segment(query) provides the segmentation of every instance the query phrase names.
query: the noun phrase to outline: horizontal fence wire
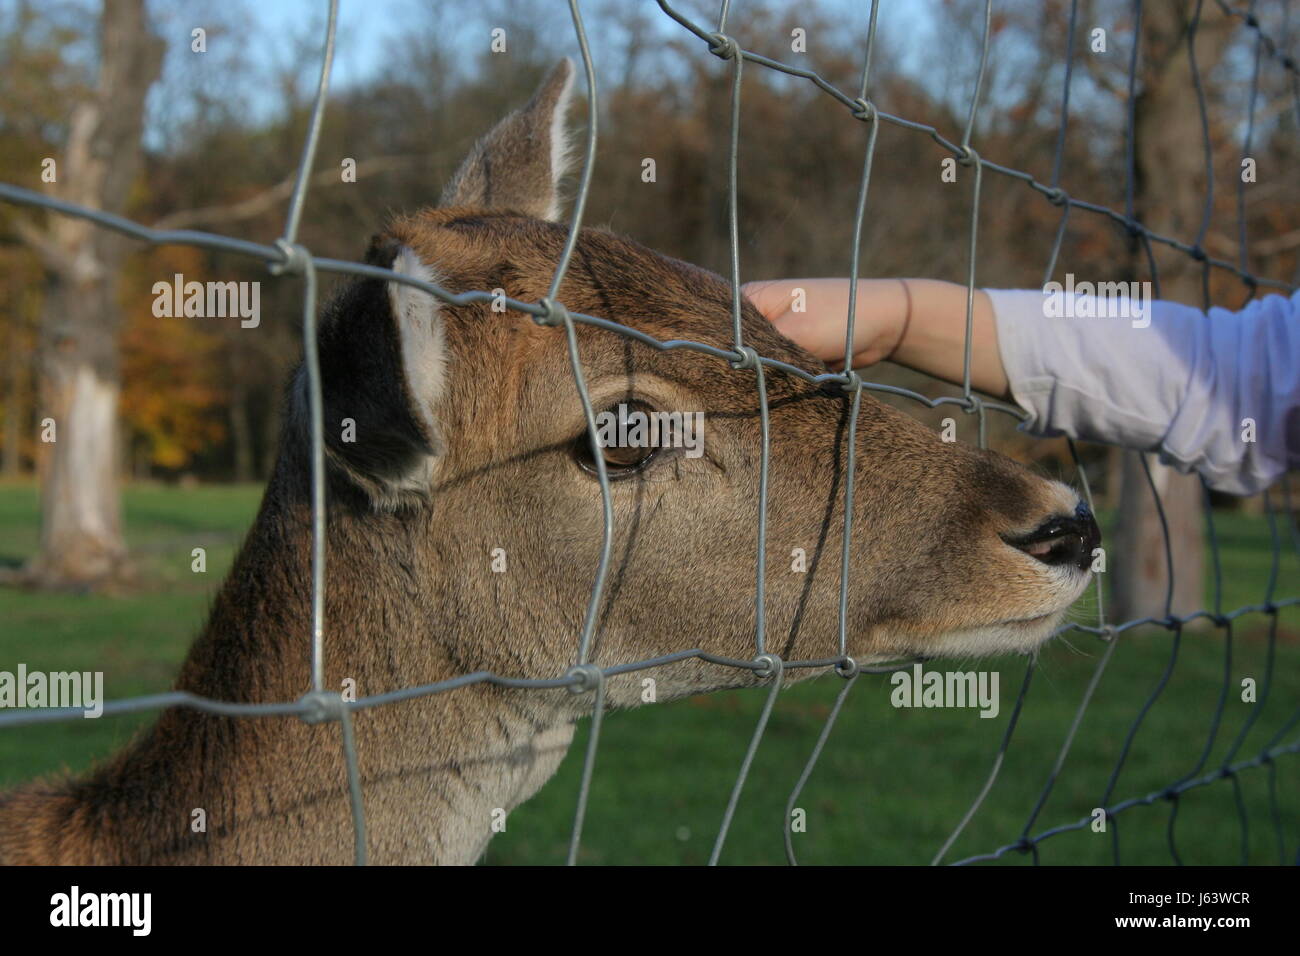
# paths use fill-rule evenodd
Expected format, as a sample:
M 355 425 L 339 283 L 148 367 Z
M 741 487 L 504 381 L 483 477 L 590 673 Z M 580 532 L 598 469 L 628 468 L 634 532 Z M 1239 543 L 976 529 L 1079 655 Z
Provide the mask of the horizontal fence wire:
M 992 0 L 984 2 L 979 65 L 962 136 L 954 143 L 934 126 L 885 113 L 869 96 L 880 0 L 872 0 L 858 96 L 850 96 L 817 73 L 746 50 L 726 31 L 729 3 L 724 2 L 714 31 L 699 25 L 665 0 L 655 0 L 665 15 L 705 43 L 708 52 L 728 62 L 732 78 L 728 159 L 728 211 L 733 349 L 686 340 L 662 340 L 609 319 L 570 311 L 556 298 L 575 248 L 594 169 L 598 105 L 595 69 L 577 0 L 566 0 L 585 71 L 588 97 L 584 163 L 566 242 L 545 298 L 535 303 L 504 298 L 505 307 L 564 330 L 575 385 L 587 422 L 598 475 L 603 516 L 602 546 L 572 668 L 552 678 L 521 678 L 483 671 L 348 701 L 324 689 L 325 487 L 322 397 L 316 338 L 317 274 L 323 272 L 386 280 L 417 288 L 452 306 L 503 300 L 486 289 L 459 293 L 382 267 L 316 256 L 296 242 L 330 85 L 339 3 L 329 0 L 320 75 L 282 237 L 269 245 L 203 231 L 159 229 L 2 182 L 0 199 L 85 220 L 152 245 L 184 245 L 260 259 L 272 274 L 303 276 L 303 344 L 308 383 L 312 488 L 311 688 L 297 701 L 251 704 L 216 700 L 178 691 L 104 702 L 104 716 L 179 707 L 227 717 L 295 717 L 311 723 L 338 721 L 353 823 L 355 863 L 367 862 L 364 796 L 350 718 L 358 711 L 484 684 L 519 690 L 566 689 L 592 697 L 592 715 L 566 862 L 577 863 L 609 678 L 694 659 L 720 667 L 749 671 L 768 684 L 765 702 L 735 780 L 709 861 L 719 863 L 730 825 L 787 670 L 812 669 L 836 673 L 845 680 L 787 802 L 783 829 L 787 860 L 796 865 L 789 817 L 859 676 L 911 668 L 915 660 L 864 666 L 847 654 L 847 603 L 851 558 L 854 454 L 846 458 L 837 656 L 785 662 L 765 646 L 765 538 L 770 437 L 765 375 L 770 371 L 841 389 L 850 400 L 849 447 L 853 447 L 863 391 L 901 396 L 930 408 L 953 405 L 976 417 L 979 446 L 986 446 L 986 414 L 993 411 L 1024 422 L 1024 410 L 974 394 L 971 384 L 971 343 L 982 180 L 985 171 L 1022 182 L 1062 211 L 1043 281 L 1053 276 L 1070 216 L 1075 210 L 1112 220 L 1143 248 L 1158 290 L 1153 243 L 1176 250 L 1202 264 L 1207 309 L 1209 273 L 1216 269 L 1237 277 L 1252 295 L 1261 287 L 1295 292 L 1291 283 L 1253 274 L 1247 267 L 1244 201 L 1237 196 L 1241 258 L 1236 263 L 1211 256 L 1202 248 L 1212 207 L 1211 176 L 1198 235 L 1191 243 L 1152 231 L 1134 216 L 1133 124 L 1143 0 L 1133 0 L 1134 36 L 1128 71 L 1127 168 L 1124 211 L 1071 196 L 1060 185 L 1074 63 L 1078 0 L 1071 1 L 1060 116 L 1050 182 L 981 156 L 972 144 L 990 54 Z M 756 654 L 752 660 L 723 657 L 695 648 L 633 662 L 598 667 L 589 661 L 611 554 L 614 523 L 610 491 L 575 334 L 576 325 L 598 328 L 661 351 L 698 351 L 754 378 L 761 423 L 759 521 L 755 574 Z M 1085 713 L 1122 636 L 1134 628 L 1156 625 L 1172 633 L 1166 671 L 1133 720 L 1099 805 L 1111 822 L 1113 862 L 1120 863 L 1118 816 L 1136 807 L 1169 802 L 1168 843 L 1173 861 L 1180 862 L 1174 832 L 1179 796 L 1225 779 L 1234 786 L 1242 831 L 1242 859 L 1245 863 L 1247 822 L 1238 774 L 1267 767 L 1271 810 L 1279 859 L 1287 861 L 1279 810 L 1275 759 L 1300 752 L 1300 740 L 1285 739 L 1300 723 L 1299 707 L 1252 757 L 1236 759 L 1273 686 L 1279 611 L 1300 605 L 1300 596 L 1276 596 L 1282 549 L 1278 507 L 1267 491 L 1264 497 L 1273 553 L 1264 601 L 1226 611 L 1222 606 L 1222 568 L 1207 488 L 1204 498 L 1216 584 L 1214 607 L 1183 615 L 1169 613 L 1174 589 L 1172 550 L 1163 503 L 1144 455 L 1143 465 L 1164 533 L 1168 588 L 1164 616 L 1107 623 L 1100 580 L 1096 575 L 1097 624 L 1068 623 L 1052 636 L 1076 632 L 1097 638 L 1105 645 L 1033 810 L 1016 841 L 954 862 L 959 865 L 996 860 L 1012 852 L 1028 853 L 1039 863 L 1039 843 L 1092 824 L 1093 816 L 1032 832 L 1061 771 Z M 817 374 L 757 353 L 742 337 L 737 184 L 741 90 L 745 62 L 809 81 L 868 127 L 853 223 L 845 372 Z M 966 337 L 961 397 L 928 397 L 909 389 L 864 380 L 852 368 L 856 286 L 872 166 L 881 123 L 925 134 L 973 174 L 967 249 Z M 1185 625 L 1206 619 L 1224 632 L 1224 680 L 1200 761 L 1180 779 L 1148 794 L 1115 801 L 1114 792 L 1136 735 L 1175 670 Z M 1221 725 L 1231 678 L 1233 623 L 1248 614 L 1268 619 L 1267 662 L 1259 701 L 1218 766 L 1206 768 Z M 1254 12 L 1215 0 L 1222 12 L 1256 34 L 1244 156 L 1253 133 L 1260 61 L 1265 54 L 1288 73 L 1300 124 L 1300 68 L 1284 46 L 1264 32 Z M 1038 660 L 1031 655 L 998 750 L 979 794 L 931 862 L 941 863 L 994 786 L 1018 724 Z M 0 728 L 82 718 L 80 707 L 0 713 Z M 1204 4 L 1198 0 L 1187 44 L 1209 169 L 1210 147 L 1205 100 L 1193 44 Z M 1299 557 L 1300 535 L 1288 484 L 1281 482 L 1282 516 Z M 1094 502 L 1072 440 L 1068 443 L 1087 502 Z

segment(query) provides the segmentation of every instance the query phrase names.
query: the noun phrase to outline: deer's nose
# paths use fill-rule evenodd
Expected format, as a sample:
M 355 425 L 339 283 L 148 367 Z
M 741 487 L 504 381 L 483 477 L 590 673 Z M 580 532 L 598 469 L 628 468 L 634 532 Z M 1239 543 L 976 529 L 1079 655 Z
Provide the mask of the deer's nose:
M 1100 545 L 1101 535 L 1094 516 L 1086 503 L 1080 502 L 1076 507 L 1074 514 L 1053 516 L 1029 534 L 1012 537 L 1004 537 L 1004 541 L 1040 561 L 1051 566 L 1070 564 L 1082 571 L 1090 570 L 1094 550 Z

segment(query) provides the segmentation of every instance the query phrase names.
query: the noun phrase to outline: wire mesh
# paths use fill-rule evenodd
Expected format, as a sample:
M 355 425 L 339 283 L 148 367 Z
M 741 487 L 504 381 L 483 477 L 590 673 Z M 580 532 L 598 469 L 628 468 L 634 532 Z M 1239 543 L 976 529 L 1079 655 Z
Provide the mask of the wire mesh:
M 765 377 L 768 369 L 819 385 L 836 385 L 850 395 L 849 448 L 853 443 L 864 389 L 904 397 L 931 408 L 952 404 L 977 417 L 979 445 L 985 447 L 987 412 L 1027 419 L 1022 409 L 975 395 L 971 385 L 971 347 L 982 181 L 985 171 L 1022 182 L 1062 211 L 1043 280 L 1051 280 L 1071 214 L 1076 210 L 1111 219 L 1144 247 L 1158 299 L 1160 282 L 1151 244 L 1165 245 L 1202 264 L 1206 308 L 1212 268 L 1237 276 L 1252 295 L 1262 287 L 1294 292 L 1294 285 L 1249 272 L 1243 194 L 1238 191 L 1239 262 L 1209 256 L 1202 246 L 1211 219 L 1213 179 L 1206 102 L 1193 46 L 1204 0 L 1198 0 L 1187 44 L 1209 176 L 1201 222 L 1193 243 L 1157 233 L 1134 217 L 1134 105 L 1143 2 L 1133 0 L 1134 41 L 1129 60 L 1124 211 L 1071 196 L 1060 186 L 1074 63 L 1078 0 L 1071 1 L 1060 115 L 1050 182 L 982 157 L 972 144 L 987 72 L 993 2 L 983 3 L 979 66 L 962 136 L 955 144 L 934 126 L 886 113 L 869 98 L 880 1 L 872 0 L 859 94 L 853 98 L 818 74 L 745 49 L 726 31 L 729 3 L 724 0 L 714 31 L 699 25 L 665 0 L 655 0 L 663 13 L 730 65 L 732 76 L 727 180 L 733 350 L 682 340 L 664 341 L 606 318 L 571 312 L 556 298 L 575 247 L 594 170 L 598 104 L 596 76 L 578 0 L 566 0 L 584 67 L 588 98 L 585 156 L 566 243 L 545 297 L 536 303 L 504 298 L 484 289 L 460 293 L 373 265 L 314 256 L 296 241 L 329 91 L 339 3 L 329 0 L 319 79 L 283 234 L 272 246 L 204 231 L 154 229 L 124 218 L 0 182 L 0 199 L 85 220 L 153 245 L 176 244 L 227 252 L 262 260 L 272 274 L 302 275 L 304 284 L 302 326 L 309 403 L 312 519 L 310 689 L 297 701 L 255 704 L 221 701 L 179 691 L 104 702 L 104 716 L 176 707 L 231 717 L 295 716 L 307 722 L 339 722 L 358 866 L 368 860 L 364 798 L 351 721 L 354 712 L 482 684 L 525 690 L 559 689 L 592 696 L 592 721 L 584 758 L 566 862 L 576 864 L 599 741 L 607 678 L 696 659 L 721 667 L 744 669 L 769 682 L 766 698 L 731 791 L 709 861 L 718 864 L 735 811 L 788 669 L 833 671 L 845 680 L 786 804 L 782 825 L 788 862 L 797 864 L 788 820 L 860 675 L 890 673 L 914 662 L 863 666 L 847 655 L 847 598 L 851 570 L 854 455 L 846 455 L 841 576 L 839 590 L 838 657 L 784 661 L 765 646 L 765 541 L 770 433 Z M 603 515 L 602 546 L 572 668 L 553 678 L 519 678 L 482 671 L 349 701 L 324 689 L 325 487 L 322 398 L 316 334 L 317 273 L 321 272 L 382 279 L 418 288 L 451 305 L 497 302 L 544 325 L 563 326 L 574 382 L 586 419 L 598 475 Z M 752 661 L 723 657 L 694 648 L 654 658 L 600 667 L 588 661 L 611 557 L 614 522 L 610 489 L 576 339 L 576 324 L 599 328 L 661 351 L 692 350 L 723 361 L 734 370 L 753 373 L 761 426 L 758 544 L 755 562 L 756 654 Z M 1173 861 L 1181 863 L 1174 835 L 1180 795 L 1225 779 L 1234 787 L 1246 855 L 1247 818 L 1238 775 L 1249 768 L 1268 768 L 1270 808 L 1280 862 L 1287 859 L 1277 792 L 1275 758 L 1300 752 L 1300 740 L 1283 740 L 1300 722 L 1299 706 L 1252 757 L 1234 760 L 1272 690 L 1280 609 L 1300 605 L 1300 596 L 1276 596 L 1282 546 L 1275 501 L 1264 493 L 1273 553 L 1264 601 L 1224 612 L 1219 548 L 1207 488 L 1204 497 L 1215 576 L 1214 608 L 1173 616 L 1173 557 L 1163 503 L 1144 456 L 1143 466 L 1163 529 L 1168 587 L 1164 616 L 1107 623 L 1100 579 L 1096 578 L 1097 624 L 1067 623 L 1052 636 L 1077 630 L 1105 644 L 1036 803 L 1016 841 L 954 862 L 959 865 L 996 860 L 1012 852 L 1031 853 L 1036 863 L 1041 842 L 1089 826 L 1092 816 L 1032 832 L 1063 767 L 1086 712 L 1123 635 L 1134 628 L 1159 625 L 1172 633 L 1168 660 L 1161 678 L 1132 721 L 1099 803 L 1111 822 L 1113 862 L 1120 863 L 1119 816 L 1132 808 L 1169 801 L 1168 844 Z M 852 235 L 845 372 L 816 374 L 755 352 L 742 338 L 737 186 L 742 76 L 745 62 L 809 81 L 868 127 Z M 973 174 L 967 246 L 966 325 L 962 396 L 930 398 L 906 388 L 865 381 L 852 368 L 855 310 L 863 224 L 880 124 L 925 134 Z M 1196 765 L 1178 780 L 1153 792 L 1115 802 L 1115 791 L 1137 733 L 1175 671 L 1185 624 L 1205 618 L 1224 633 L 1223 681 L 1204 748 Z M 1220 730 L 1231 677 L 1234 621 L 1256 613 L 1268 617 L 1267 660 L 1259 701 L 1218 766 L 1205 770 Z M 1243 158 L 1254 133 L 1260 62 L 1265 54 L 1287 72 L 1300 122 L 1300 67 L 1284 47 L 1263 31 L 1252 1 L 1246 10 L 1215 0 L 1222 12 L 1256 34 Z M 983 787 L 931 862 L 941 863 L 998 780 L 1038 663 L 1031 655 L 1010 716 Z M 0 714 L 0 728 L 81 718 L 80 708 L 53 708 Z M 1300 539 L 1288 484 L 1281 482 L 1282 508 L 1298 556 Z M 1068 443 L 1089 507 L 1093 496 L 1073 441 Z

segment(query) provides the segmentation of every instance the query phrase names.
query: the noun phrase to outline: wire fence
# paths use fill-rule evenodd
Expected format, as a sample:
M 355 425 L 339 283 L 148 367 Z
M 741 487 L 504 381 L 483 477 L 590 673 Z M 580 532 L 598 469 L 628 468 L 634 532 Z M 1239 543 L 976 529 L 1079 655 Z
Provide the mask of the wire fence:
M 576 864 L 600 736 L 607 678 L 695 658 L 718 666 L 749 670 L 769 686 L 729 797 L 708 862 L 718 864 L 735 811 L 788 669 L 815 669 L 837 673 L 844 681 L 786 804 L 782 825 L 788 861 L 796 865 L 790 817 L 852 689 L 863 674 L 890 673 L 915 662 L 864 667 L 847 654 L 847 599 L 850 575 L 855 455 L 846 455 L 837 657 L 784 661 L 765 642 L 765 554 L 770 433 L 765 375 L 771 370 L 842 390 L 849 399 L 848 447 L 853 449 L 863 390 L 890 393 L 931 407 L 952 404 L 977 418 L 979 446 L 986 446 L 986 414 L 994 412 L 1025 420 L 1023 410 L 972 393 L 971 346 L 982 180 L 986 172 L 1021 181 L 1062 211 L 1044 273 L 1044 284 L 1053 276 L 1070 216 L 1075 210 L 1109 218 L 1143 246 L 1158 299 L 1159 279 L 1152 244 L 1166 245 L 1201 263 L 1207 309 L 1211 269 L 1235 275 L 1252 295 L 1262 286 L 1293 292 L 1292 284 L 1254 275 L 1248 270 L 1244 202 L 1237 196 L 1241 258 L 1235 263 L 1208 255 L 1203 247 L 1212 208 L 1211 178 L 1198 234 L 1192 243 L 1156 233 L 1134 217 L 1134 108 L 1143 1 L 1133 0 L 1134 40 L 1128 68 L 1127 163 L 1124 211 L 1071 196 L 1060 185 L 1078 21 L 1078 0 L 1071 1 L 1059 125 L 1050 182 L 980 156 L 972 143 L 988 66 L 993 2 L 985 0 L 979 68 L 962 136 L 954 143 L 931 125 L 888 114 L 869 97 L 880 1 L 872 0 L 860 83 L 854 97 L 817 74 L 742 48 L 727 32 L 730 0 L 723 0 L 714 30 L 704 28 L 663 0 L 655 0 L 662 11 L 731 67 L 728 209 L 734 348 L 727 350 L 692 341 L 663 341 L 609 319 L 568 311 L 557 297 L 577 241 L 594 168 L 598 104 L 595 73 L 578 0 L 567 1 L 585 72 L 588 106 L 584 163 L 567 239 L 547 293 L 538 303 L 505 298 L 505 305 L 547 326 L 563 327 L 575 384 L 585 415 L 599 481 L 604 524 L 601 551 L 572 667 L 563 675 L 540 679 L 504 676 L 484 671 L 349 701 L 324 688 L 325 484 L 322 398 L 316 331 L 318 273 L 327 272 L 401 282 L 453 305 L 502 301 L 487 290 L 456 294 L 403 274 L 361 263 L 318 257 L 296 241 L 329 89 L 339 2 L 330 0 L 318 87 L 282 237 L 268 245 L 202 231 L 158 229 L 1 182 L 0 199 L 83 219 L 148 243 L 183 245 L 243 255 L 264 261 L 272 275 L 301 275 L 304 284 L 302 326 L 311 436 L 311 688 L 297 701 L 257 704 L 227 702 L 178 691 L 105 702 L 104 716 L 180 707 L 231 717 L 286 716 L 313 723 L 338 721 L 353 825 L 355 863 L 367 861 L 366 817 L 352 724 L 353 712 L 482 684 L 518 689 L 564 689 L 592 697 L 591 719 L 566 862 Z M 610 489 L 575 334 L 576 324 L 600 328 L 662 351 L 689 350 L 712 356 L 754 376 L 761 426 L 759 514 L 755 580 L 756 655 L 752 661 L 721 657 L 696 648 L 629 663 L 598 667 L 588 660 L 611 558 L 614 522 Z M 1029 853 L 1039 863 L 1038 846 L 1052 837 L 1089 827 L 1093 816 L 1034 831 L 1109 662 L 1126 631 L 1145 625 L 1163 627 L 1173 635 L 1166 670 L 1132 722 L 1098 805 L 1110 821 L 1136 807 L 1169 801 L 1168 846 L 1174 862 L 1181 862 L 1174 831 L 1181 794 L 1226 779 L 1233 787 L 1241 823 L 1243 863 L 1247 861 L 1247 815 L 1239 775 L 1250 768 L 1267 768 L 1270 806 L 1280 863 L 1288 858 L 1277 793 L 1276 758 L 1300 752 L 1300 739 L 1285 740 L 1300 721 L 1299 706 L 1255 754 L 1238 759 L 1243 742 L 1262 712 L 1273 684 L 1280 610 L 1300 604 L 1300 596 L 1277 596 L 1282 545 L 1277 504 L 1264 492 L 1271 539 L 1271 565 L 1263 602 L 1225 611 L 1222 607 L 1222 566 L 1208 490 L 1204 497 L 1215 582 L 1213 607 L 1180 616 L 1172 615 L 1173 559 L 1164 506 L 1144 455 L 1143 465 L 1164 532 L 1167 578 L 1165 615 L 1108 624 L 1097 577 L 1097 623 L 1063 625 L 1054 636 L 1077 630 L 1105 645 L 1044 785 L 1018 837 L 1003 846 L 950 863 L 958 865 L 995 860 L 1013 852 Z M 741 81 L 746 62 L 809 81 L 868 127 L 853 225 L 845 372 L 815 374 L 757 353 L 742 336 L 737 200 Z M 861 235 L 879 129 L 884 123 L 926 135 L 973 173 L 969 227 L 963 395 L 932 399 L 908 389 L 865 381 L 852 368 L 856 287 L 861 255 Z M 1116 785 L 1144 719 L 1167 686 L 1178 660 L 1184 625 L 1204 618 L 1224 633 L 1223 682 L 1200 759 L 1191 771 L 1162 789 L 1116 801 Z M 1268 622 L 1266 667 L 1258 701 L 1219 763 L 1209 765 L 1230 690 L 1234 622 L 1247 615 L 1264 615 Z M 1300 67 L 1255 17 L 1255 0 L 1245 9 L 1215 0 L 1222 12 L 1256 34 L 1244 157 L 1254 129 L 1260 62 L 1265 54 L 1287 72 L 1300 123 Z M 1032 655 L 986 781 L 932 861 L 941 864 L 998 779 L 1038 663 Z M 1205 3 L 1198 0 L 1187 43 L 1209 170 L 1211 148 L 1205 102 L 1193 45 Z M 80 708 L 53 708 L 0 714 L 0 728 L 81 718 Z M 1298 556 L 1300 535 L 1287 481 L 1281 482 L 1282 513 Z M 1091 490 L 1072 440 L 1069 447 L 1089 506 Z M 1111 827 L 1113 860 L 1120 863 L 1119 828 Z

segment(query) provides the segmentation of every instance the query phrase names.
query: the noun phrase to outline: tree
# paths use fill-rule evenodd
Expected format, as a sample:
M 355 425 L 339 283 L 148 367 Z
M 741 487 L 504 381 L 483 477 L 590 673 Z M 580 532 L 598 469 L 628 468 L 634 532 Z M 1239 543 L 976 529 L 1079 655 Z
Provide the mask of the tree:
M 1134 216 L 1153 232 L 1191 242 L 1199 233 L 1207 188 L 1204 135 L 1195 98 L 1189 38 L 1195 41 L 1195 64 L 1204 84 L 1223 53 L 1231 34 L 1231 23 L 1224 17 L 1193 21 L 1194 2 L 1148 4 L 1143 13 L 1143 44 L 1134 114 L 1135 182 Z M 1204 607 L 1203 489 L 1198 476 L 1181 474 L 1147 456 L 1152 482 L 1148 482 L 1140 452 L 1123 454 L 1119 512 L 1114 545 L 1112 621 L 1164 616 L 1168 577 L 1164 532 L 1152 496 L 1153 483 L 1164 509 L 1174 578 L 1170 613 L 1181 616 Z M 1203 305 L 1202 266 L 1179 253 L 1166 259 L 1159 272 L 1161 298 Z M 1146 252 L 1141 243 L 1134 243 L 1135 274 L 1146 271 Z
M 125 239 L 84 220 L 52 215 L 44 228 L 23 217 L 13 220 L 18 233 L 39 253 L 48 274 L 41 323 L 41 417 L 47 424 L 48 455 L 43 467 L 41 548 L 27 569 L 28 579 L 42 587 L 70 588 L 100 587 L 123 577 L 128 571 L 121 521 L 117 413 L 121 384 L 117 337 L 122 315 L 117 299 L 119 274 L 128 249 Z M 96 89 L 77 102 L 71 112 L 65 149 L 59 159 L 51 192 L 61 199 L 106 212 L 121 213 L 141 165 L 144 101 L 161 70 L 165 43 L 148 29 L 143 0 L 105 0 L 99 25 L 99 63 Z

